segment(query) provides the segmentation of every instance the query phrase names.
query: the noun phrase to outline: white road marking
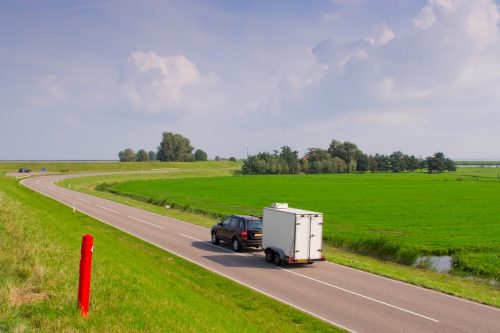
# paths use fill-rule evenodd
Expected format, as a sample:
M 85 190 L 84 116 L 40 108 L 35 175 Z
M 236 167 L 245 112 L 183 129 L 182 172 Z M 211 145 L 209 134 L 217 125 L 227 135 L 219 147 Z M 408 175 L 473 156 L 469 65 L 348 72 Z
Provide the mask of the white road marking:
M 80 198 L 76 197 L 76 199 L 85 203 L 90 204 L 91 204 L 91 202 Z
M 369 300 L 381 304 L 400 310 L 425 319 L 439 323 L 439 321 L 437 320 L 423 315 L 403 308 L 378 300 L 349 290 L 341 287 L 337 286 L 331 284 L 311 277 L 286 269 L 280 267 L 276 267 L 289 273 L 297 275 L 324 285 L 343 291 Z
M 142 220 L 141 219 L 130 216 L 127 216 L 128 218 L 133 219 L 140 222 L 156 227 L 161 229 L 165 229 L 165 227 L 159 226 L 155 224 Z
M 211 243 L 211 242 L 201 240 L 191 236 L 180 233 L 177 233 L 180 235 L 184 237 L 188 238 L 205 243 L 211 246 L 224 250 L 224 251 L 236 254 L 240 256 L 245 256 L 244 254 L 233 251 Z
M 119 212 L 114 210 L 100 205 L 95 205 L 98 207 L 112 212 L 118 214 Z

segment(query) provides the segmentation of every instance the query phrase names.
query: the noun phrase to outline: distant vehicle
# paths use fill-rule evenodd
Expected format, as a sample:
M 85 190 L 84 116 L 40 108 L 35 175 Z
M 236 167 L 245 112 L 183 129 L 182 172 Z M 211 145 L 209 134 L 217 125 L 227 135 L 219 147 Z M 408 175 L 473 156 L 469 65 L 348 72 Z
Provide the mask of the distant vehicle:
M 19 168 L 18 172 L 21 173 L 31 173 L 31 170 L 26 168 Z
M 315 261 L 324 261 L 322 233 L 323 227 L 323 214 L 321 213 L 292 208 L 289 208 L 286 203 L 274 203 L 270 208 L 264 208 L 263 217 L 263 232 L 262 247 L 265 252 L 265 258 L 267 262 L 273 262 L 278 266 L 284 263 L 302 263 L 309 264 Z
M 261 247 L 262 241 L 262 220 L 260 217 L 245 215 L 232 215 L 225 218 L 220 222 L 211 228 L 211 234 L 212 244 L 219 244 L 219 241 L 222 240 L 231 243 L 233 250 L 237 252 L 247 247 L 254 247 L 258 248 Z

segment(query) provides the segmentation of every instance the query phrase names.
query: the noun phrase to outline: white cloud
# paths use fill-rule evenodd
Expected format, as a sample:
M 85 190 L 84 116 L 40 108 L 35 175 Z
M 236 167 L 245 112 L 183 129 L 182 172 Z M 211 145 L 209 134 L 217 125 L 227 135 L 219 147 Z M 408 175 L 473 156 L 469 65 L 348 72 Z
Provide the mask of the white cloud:
M 131 53 L 126 65 L 124 78 L 121 87 L 127 96 L 132 106 L 136 110 L 149 113 L 177 113 L 181 111 L 201 111 L 210 101 L 207 91 L 218 83 L 218 78 L 213 72 L 203 75 L 198 69 L 196 64 L 183 55 L 163 57 L 152 51 L 148 52 L 135 51 Z
M 415 18 L 413 22 L 415 27 L 422 30 L 425 30 L 429 28 L 435 23 L 436 19 L 436 17 L 433 10 L 431 6 L 427 5 L 421 11 L 418 17 Z
M 387 44 L 392 40 L 395 38 L 395 34 L 392 30 L 387 27 L 387 24 L 383 23 L 383 24 L 375 26 L 373 36 L 365 38 L 366 41 L 372 45 L 377 46 L 382 46 Z
M 291 90 L 291 92 L 295 93 L 305 89 L 311 89 L 320 85 L 322 77 L 327 73 L 329 66 L 319 62 L 314 55 L 312 49 L 309 47 L 305 49 L 305 59 L 295 67 L 293 73 L 285 74 L 282 80 L 281 88 L 287 90 Z
M 496 3 L 492 0 L 428 0 L 427 5 L 423 7 L 420 13 L 414 20 L 414 25 L 417 29 L 426 30 L 436 26 L 439 22 L 442 32 L 446 34 L 445 39 L 449 44 L 458 45 L 464 37 L 473 43 L 476 48 L 483 48 L 493 44 L 498 41 L 498 23 L 500 19 L 500 15 Z

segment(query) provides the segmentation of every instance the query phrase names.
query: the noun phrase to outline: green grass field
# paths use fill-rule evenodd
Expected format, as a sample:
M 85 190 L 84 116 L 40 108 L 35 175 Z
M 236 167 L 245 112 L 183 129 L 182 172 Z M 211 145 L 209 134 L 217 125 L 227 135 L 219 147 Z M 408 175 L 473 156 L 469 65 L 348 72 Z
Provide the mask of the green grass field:
M 318 332 L 337 331 L 333 327 L 271 299 L 208 271 L 80 213 L 75 213 L 69 208 L 19 185 L 17 180 L 0 176 L 0 332 L 68 332 L 72 331 L 107 332 L 161 331 L 174 332 L 284 332 Z M 77 285 L 81 236 L 90 232 L 95 238 L 91 292 L 91 312 L 88 320 L 81 319 L 76 308 Z
M 335 245 L 361 253 L 405 263 L 413 262 L 416 255 L 454 255 L 459 265 L 455 270 L 496 279 L 500 278 L 500 206 L 498 202 L 500 195 L 500 182 L 495 179 L 492 172 L 486 174 L 492 179 L 468 180 L 461 171 L 455 174 L 430 175 L 422 173 L 396 174 L 362 174 L 267 176 L 245 176 L 186 179 L 130 181 L 109 186 L 107 190 L 144 201 L 163 205 L 168 204 L 181 209 L 219 216 L 237 213 L 262 214 L 262 208 L 273 202 L 288 202 L 290 206 L 323 212 L 325 216 L 324 236 Z M 468 174 L 479 170 L 466 170 Z

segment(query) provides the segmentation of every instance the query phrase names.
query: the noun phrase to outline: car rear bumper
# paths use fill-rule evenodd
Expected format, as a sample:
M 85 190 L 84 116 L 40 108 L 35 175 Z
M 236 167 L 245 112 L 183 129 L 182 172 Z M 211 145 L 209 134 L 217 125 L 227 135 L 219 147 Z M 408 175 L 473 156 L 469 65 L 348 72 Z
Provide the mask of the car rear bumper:
M 262 244 L 262 240 L 260 239 L 258 240 L 244 240 L 242 241 L 242 245 L 245 247 L 260 247 Z

